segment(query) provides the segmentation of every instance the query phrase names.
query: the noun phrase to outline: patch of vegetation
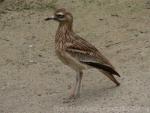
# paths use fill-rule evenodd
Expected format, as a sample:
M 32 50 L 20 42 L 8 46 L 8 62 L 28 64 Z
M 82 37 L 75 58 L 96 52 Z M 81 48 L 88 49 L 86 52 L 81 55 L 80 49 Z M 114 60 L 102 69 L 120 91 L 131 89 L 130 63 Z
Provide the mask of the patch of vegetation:
M 38 7 L 37 9 L 45 10 L 46 9 L 56 9 L 56 4 L 58 0 L 53 0 L 49 3 L 44 5 L 40 5 L 39 9 Z
M 8 3 L 7 1 L 5 4 L 4 9 L 10 11 L 16 11 L 31 10 L 42 10 L 51 9 L 55 9 L 56 7 L 57 0 L 52 0 L 48 2 L 42 2 L 44 1 L 36 2 L 34 1 L 28 2 L 24 0 L 16 0 L 16 1 L 11 3 L 11 2 Z

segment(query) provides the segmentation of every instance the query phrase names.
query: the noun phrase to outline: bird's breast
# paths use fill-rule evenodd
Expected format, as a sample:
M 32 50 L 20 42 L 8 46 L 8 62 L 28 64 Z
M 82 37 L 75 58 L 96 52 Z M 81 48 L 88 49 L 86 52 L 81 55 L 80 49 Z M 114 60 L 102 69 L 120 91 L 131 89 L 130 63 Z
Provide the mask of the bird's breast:
M 76 59 L 63 50 L 57 50 L 56 48 L 56 54 L 59 59 L 66 65 L 67 65 L 73 69 L 76 70 L 82 70 L 88 68 L 83 64 L 81 63 Z

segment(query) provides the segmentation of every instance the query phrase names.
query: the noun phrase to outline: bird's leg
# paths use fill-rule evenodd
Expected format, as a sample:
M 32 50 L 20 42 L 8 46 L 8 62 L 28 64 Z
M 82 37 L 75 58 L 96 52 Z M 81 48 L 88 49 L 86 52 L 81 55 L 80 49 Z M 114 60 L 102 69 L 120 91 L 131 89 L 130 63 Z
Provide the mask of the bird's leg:
M 77 72 L 76 77 L 76 79 L 75 84 L 71 93 L 69 97 L 70 98 L 64 98 L 64 99 L 63 103 L 67 103 L 72 101 L 70 100 L 74 100 L 76 96 L 76 93 L 77 87 L 79 83 L 80 76 L 79 72 Z
M 80 94 L 81 82 L 83 76 L 83 72 L 81 71 L 78 72 L 79 77 L 77 90 L 76 95 L 76 97 L 80 97 Z
M 64 103 L 72 102 L 70 101 L 73 100 L 79 97 L 80 95 L 81 79 L 82 81 L 83 72 L 82 71 L 78 71 L 76 75 L 76 81 L 72 91 L 69 97 L 70 98 L 64 98 L 63 104 Z
M 79 73 L 77 71 L 75 84 L 72 91 L 70 95 L 70 98 L 75 98 L 76 92 L 77 87 L 79 82 Z

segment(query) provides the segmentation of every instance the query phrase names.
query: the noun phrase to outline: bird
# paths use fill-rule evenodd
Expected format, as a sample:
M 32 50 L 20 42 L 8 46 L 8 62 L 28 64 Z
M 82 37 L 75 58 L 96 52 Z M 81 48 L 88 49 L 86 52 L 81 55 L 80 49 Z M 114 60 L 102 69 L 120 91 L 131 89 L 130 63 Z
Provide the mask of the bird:
M 118 86 L 121 84 L 115 79 L 114 75 L 120 77 L 120 74 L 116 71 L 114 67 L 107 58 L 103 56 L 99 50 L 93 45 L 78 35 L 73 31 L 73 15 L 68 11 L 64 8 L 60 8 L 62 9 L 57 9 L 55 10 L 53 15 L 49 17 L 45 18 L 45 21 L 52 20 L 57 21 L 59 24 L 56 32 L 55 39 L 55 50 L 56 54 L 61 61 L 66 65 L 70 67 L 76 72 L 76 79 L 75 84 L 72 90 L 68 99 L 75 99 L 79 97 L 80 97 L 80 93 L 81 81 L 83 77 L 83 70 L 89 69 L 91 68 L 95 68 L 97 69 L 105 75 Z

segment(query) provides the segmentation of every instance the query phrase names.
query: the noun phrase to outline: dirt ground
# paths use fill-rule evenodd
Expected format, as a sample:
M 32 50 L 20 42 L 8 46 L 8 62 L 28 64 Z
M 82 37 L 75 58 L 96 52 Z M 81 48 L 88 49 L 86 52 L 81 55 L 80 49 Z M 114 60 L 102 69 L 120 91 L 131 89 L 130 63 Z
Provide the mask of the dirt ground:
M 71 0 L 5 0 L 0 3 L 0 113 L 100 113 L 150 113 L 150 0 Z M 55 8 L 59 8 L 61 7 L 66 8 L 72 12 L 74 16 L 74 31 L 96 46 L 113 64 L 121 75 L 121 78 L 117 78 L 121 83 L 121 87 L 116 87 L 111 81 L 98 71 L 94 69 L 85 71 L 82 83 L 81 94 L 81 98 L 71 103 L 62 103 L 63 98 L 68 96 L 73 84 L 75 80 L 75 72 L 60 62 L 56 56 L 54 50 L 54 38 L 58 23 L 54 22 L 45 22 L 44 18 L 51 15 Z

